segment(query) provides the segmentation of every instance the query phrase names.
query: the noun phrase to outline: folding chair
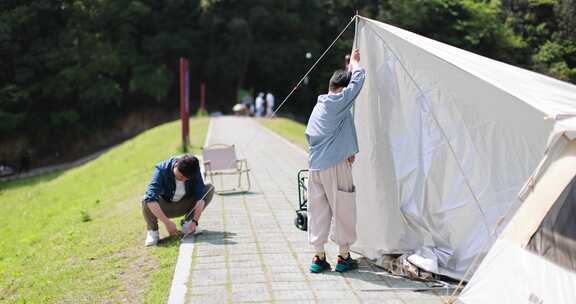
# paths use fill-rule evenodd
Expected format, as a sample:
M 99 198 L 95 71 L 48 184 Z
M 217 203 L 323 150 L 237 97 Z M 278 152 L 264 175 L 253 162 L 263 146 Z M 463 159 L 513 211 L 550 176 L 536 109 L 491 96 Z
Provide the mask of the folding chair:
M 234 145 L 216 144 L 203 148 L 203 155 L 205 174 L 214 185 L 214 176 L 220 176 L 221 183 L 221 187 L 217 187 L 218 193 L 222 194 L 226 193 L 247 192 L 250 190 L 250 179 L 249 174 L 250 170 L 248 167 L 246 159 L 237 159 Z M 224 175 L 238 175 L 237 186 L 230 189 L 223 189 L 224 185 Z M 242 175 L 245 175 L 246 184 L 243 183 Z

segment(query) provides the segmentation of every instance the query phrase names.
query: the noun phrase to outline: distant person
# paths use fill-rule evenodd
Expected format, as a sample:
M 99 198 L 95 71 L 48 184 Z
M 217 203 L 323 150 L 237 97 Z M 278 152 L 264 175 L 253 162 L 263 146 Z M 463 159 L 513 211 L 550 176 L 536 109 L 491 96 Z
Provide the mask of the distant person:
M 145 242 L 145 246 L 156 246 L 159 240 L 158 219 L 162 222 L 171 236 L 179 233 L 176 224 L 169 219 L 172 218 L 187 215 L 182 223 L 182 233 L 191 234 L 197 231 L 200 218 L 203 211 L 210 203 L 214 193 L 214 187 L 210 184 L 204 184 L 201 174 L 198 159 L 190 154 L 179 157 L 174 157 L 158 163 L 154 169 L 151 181 L 143 198 L 142 207 L 144 218 L 147 224 L 147 234 Z
M 320 95 L 310 117 L 305 133 L 309 146 L 309 152 L 308 211 L 309 215 L 308 230 L 310 243 L 316 252 L 309 270 L 315 274 L 330 269 L 330 265 L 327 261 L 324 247 L 328 240 L 332 217 L 334 222 L 331 238 L 340 248 L 335 271 L 342 272 L 357 268 L 357 262 L 350 257 L 350 247 L 356 240 L 356 214 L 355 191 L 352 174 L 352 166 L 358 149 L 356 133 L 351 110 L 355 100 L 364 84 L 365 72 L 359 65 L 360 57 L 360 51 L 356 49 L 352 53 L 349 67 L 350 71 L 340 70 L 335 71 L 330 80 L 328 94 Z
M 274 107 L 275 99 L 274 95 L 270 92 L 269 91 L 266 95 L 267 114 L 267 117 L 272 117 L 273 115 L 273 111 Z
M 264 93 L 262 92 L 260 92 L 256 98 L 255 101 L 256 118 L 257 117 L 262 117 L 264 114 L 264 104 L 265 102 L 264 97 Z

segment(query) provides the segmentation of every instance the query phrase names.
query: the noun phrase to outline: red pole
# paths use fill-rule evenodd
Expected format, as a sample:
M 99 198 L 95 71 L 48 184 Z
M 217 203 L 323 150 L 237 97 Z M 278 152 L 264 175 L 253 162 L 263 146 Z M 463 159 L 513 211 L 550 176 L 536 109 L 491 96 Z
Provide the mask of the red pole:
M 189 129 L 189 106 L 188 99 L 189 95 L 188 88 L 188 60 L 184 58 L 180 58 L 180 110 L 182 126 L 182 137 L 183 151 L 187 153 L 187 149 L 189 141 L 188 131 Z
M 203 82 L 201 82 L 200 89 L 200 111 L 205 111 L 205 83 Z

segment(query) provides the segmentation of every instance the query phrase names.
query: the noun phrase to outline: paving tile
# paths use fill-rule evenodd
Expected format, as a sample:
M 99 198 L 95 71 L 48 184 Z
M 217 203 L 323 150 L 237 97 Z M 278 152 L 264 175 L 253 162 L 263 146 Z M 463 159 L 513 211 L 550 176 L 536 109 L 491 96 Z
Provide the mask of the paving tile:
M 311 290 L 308 283 L 304 281 L 291 281 L 287 282 L 271 282 L 270 285 L 273 291 L 282 291 L 286 290 L 290 291 L 297 292 L 304 290 Z
M 204 264 L 204 265 L 208 264 L 223 263 L 225 262 L 225 256 L 223 255 L 218 255 L 214 256 L 209 256 L 197 257 L 196 260 L 197 266 Z
M 241 268 L 235 267 L 237 268 L 231 268 L 229 269 L 230 273 L 232 276 L 241 274 L 248 275 L 265 275 L 264 270 L 263 271 L 262 267 L 246 268 Z
M 295 290 L 273 290 L 275 300 L 280 301 L 286 301 L 290 300 L 295 301 L 306 301 L 313 300 L 314 298 L 314 294 L 311 290 L 301 289 L 303 290 L 297 289 L 293 289 Z
M 226 295 L 228 293 L 228 289 L 226 285 L 219 284 L 217 285 L 193 286 L 189 291 L 190 291 L 192 295 L 210 295 L 222 294 Z
M 230 267 L 233 268 L 245 269 L 246 268 L 256 268 L 260 269 L 263 267 L 262 264 L 258 258 L 258 256 L 252 256 L 250 260 L 243 261 L 239 261 L 233 260 L 231 257 L 230 263 Z
M 345 281 L 341 280 L 331 280 L 327 281 L 310 281 L 309 283 L 311 288 L 315 291 L 322 291 L 326 290 L 331 291 L 345 291 L 349 292 L 351 289 L 350 287 Z
M 242 254 L 238 254 L 234 253 L 233 254 L 229 254 L 228 259 L 231 262 L 238 263 L 254 261 L 258 261 L 258 256 L 255 251 L 254 252 L 250 252 Z
M 399 297 L 407 301 L 422 300 L 427 300 L 427 301 L 439 299 L 439 297 L 435 295 L 421 292 L 407 291 L 397 291 L 396 294 Z
M 228 279 L 228 274 L 226 269 L 205 269 L 193 273 L 191 281 L 193 288 L 196 286 L 217 285 L 221 285 L 226 283 Z
M 195 265 L 192 271 L 195 273 L 200 273 L 206 270 L 215 270 L 226 269 L 228 263 L 224 262 L 216 262 L 214 263 L 199 263 Z M 203 258 L 204 257 L 199 257 L 199 259 Z
M 329 289 L 323 288 L 321 289 L 315 289 L 314 292 L 318 297 L 320 299 L 341 299 L 354 298 L 354 293 L 353 293 L 348 289 Z
M 226 303 L 228 298 L 229 297 L 225 294 L 193 294 L 188 297 L 188 302 L 186 303 L 197 304 L 219 304 Z
M 249 244 L 245 244 L 239 243 L 237 245 L 233 245 L 229 247 L 229 251 L 231 256 L 234 255 L 234 256 L 243 255 L 253 255 L 257 254 L 258 250 L 258 247 L 256 243 Z
M 383 290 L 390 289 L 386 282 L 383 280 L 372 280 L 350 279 L 349 277 L 348 281 L 352 287 L 356 290 Z
M 234 302 L 257 301 L 270 301 L 271 297 L 268 289 L 265 283 L 251 283 L 249 284 L 234 284 L 232 287 L 232 299 Z
M 340 274 L 333 272 L 325 272 L 320 274 L 312 273 L 307 273 L 307 278 L 312 282 L 325 282 L 338 280 L 342 280 L 342 278 Z
M 226 249 L 222 246 L 215 246 L 211 247 L 202 245 L 198 244 L 200 245 L 196 245 L 197 249 L 197 253 L 196 255 L 197 257 L 216 256 L 223 256 L 225 253 Z
M 239 283 L 263 283 L 267 282 L 267 278 L 265 274 L 261 273 L 262 274 L 239 273 L 231 274 L 231 280 L 234 284 Z
M 270 277 L 272 282 L 286 282 L 297 281 L 295 282 L 303 281 L 305 278 L 303 274 L 295 272 L 291 273 L 271 273 Z
M 279 273 L 301 273 L 300 268 L 296 267 L 293 265 L 286 265 L 278 264 L 276 265 L 269 265 L 267 266 L 269 270 L 269 271 Z M 306 271 L 309 269 L 305 268 L 304 271 Z
M 394 298 L 390 299 L 372 299 L 363 301 L 363 303 L 376 304 L 408 304 L 408 303 L 399 298 Z M 417 304 L 415 303 L 410 303 L 413 304 Z

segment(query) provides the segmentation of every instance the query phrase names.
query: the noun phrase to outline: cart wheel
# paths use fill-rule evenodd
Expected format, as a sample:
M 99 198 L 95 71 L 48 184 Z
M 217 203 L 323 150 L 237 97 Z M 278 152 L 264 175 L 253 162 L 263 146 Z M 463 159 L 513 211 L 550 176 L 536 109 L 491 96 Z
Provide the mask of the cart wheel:
M 296 227 L 301 230 L 303 231 L 307 231 L 307 212 L 302 210 L 298 210 L 297 212 L 296 210 L 297 215 L 294 221 Z

